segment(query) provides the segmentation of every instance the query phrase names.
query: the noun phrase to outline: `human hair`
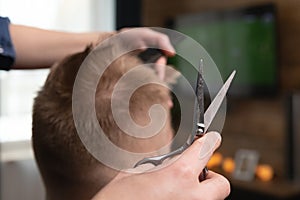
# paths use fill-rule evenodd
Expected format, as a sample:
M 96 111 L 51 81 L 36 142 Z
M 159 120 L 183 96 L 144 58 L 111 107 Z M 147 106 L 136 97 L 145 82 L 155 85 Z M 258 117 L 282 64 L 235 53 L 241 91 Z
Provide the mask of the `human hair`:
M 46 189 L 48 200 L 71 199 L 89 199 L 93 196 L 104 186 L 115 177 L 118 171 L 108 166 L 98 160 L 90 153 L 82 142 L 78 134 L 74 121 L 72 107 L 72 100 L 73 88 L 76 77 L 82 63 L 94 48 L 89 46 L 82 52 L 67 57 L 63 60 L 52 67 L 50 72 L 43 86 L 34 101 L 33 111 L 32 134 L 32 139 L 35 157 Z M 141 66 L 139 70 L 132 71 L 131 75 L 135 81 L 144 80 L 150 83 L 136 89 L 130 98 L 129 107 L 127 110 L 122 108 L 123 101 L 122 96 L 128 93 L 131 87 L 131 82 L 124 81 L 118 85 L 121 91 L 120 95 L 116 97 L 121 107 L 115 110 L 116 114 L 120 116 L 129 110 L 130 116 L 135 123 L 140 126 L 144 126 L 150 123 L 149 109 L 154 105 L 159 104 L 166 110 L 166 120 L 163 126 L 158 133 L 153 136 L 146 139 L 141 137 L 144 132 L 138 133 L 142 135 L 129 135 L 120 128 L 114 119 L 111 105 L 112 95 L 116 85 L 120 79 L 122 77 L 136 66 L 144 64 L 138 57 L 139 52 L 135 51 L 121 56 L 117 59 L 105 70 L 98 83 L 95 96 L 95 107 L 97 119 L 107 137 L 116 145 L 125 150 L 142 153 L 154 151 L 168 144 L 172 140 L 173 134 L 173 130 L 171 125 L 170 106 L 171 97 L 169 89 L 160 81 L 153 68 L 148 66 Z M 86 132 L 90 131 L 87 125 Z M 101 57 L 97 58 L 101 61 Z

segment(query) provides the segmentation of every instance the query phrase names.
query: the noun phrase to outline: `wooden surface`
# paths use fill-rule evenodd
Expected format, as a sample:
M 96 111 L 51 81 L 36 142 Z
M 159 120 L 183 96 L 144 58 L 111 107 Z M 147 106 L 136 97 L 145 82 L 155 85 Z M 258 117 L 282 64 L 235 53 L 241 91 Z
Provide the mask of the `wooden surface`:
M 231 196 L 227 199 L 259 199 L 270 200 L 268 199 L 275 200 L 298 200 L 300 196 L 300 185 L 295 183 L 280 181 L 265 182 L 257 181 L 248 182 L 242 181 L 231 180 L 232 190 Z M 245 197 L 245 193 L 251 194 Z M 240 195 L 235 195 L 239 191 Z
M 220 151 L 226 156 L 235 157 L 235 152 L 239 149 L 243 149 L 256 150 L 259 154 L 259 162 L 262 163 L 271 165 L 274 169 L 277 176 L 281 178 L 285 176 L 285 166 L 286 153 L 285 148 L 286 118 L 283 98 L 276 98 L 272 99 L 230 100 L 230 104 L 228 108 L 225 125 L 223 131 L 222 130 L 223 142 Z
M 165 27 L 169 19 L 181 14 L 196 13 L 214 10 L 232 9 L 252 5 L 269 2 L 273 2 L 277 8 L 279 55 L 279 88 L 280 93 L 277 97 L 262 99 L 249 99 L 231 100 L 226 117 L 226 122 L 223 131 L 223 143 L 220 150 L 225 156 L 234 157 L 235 152 L 240 148 L 254 149 L 258 151 L 260 155 L 260 163 L 266 163 L 272 165 L 275 171 L 275 180 L 280 182 L 265 183 L 267 184 L 255 182 L 246 183 L 235 181 L 233 183 L 250 190 L 259 190 L 281 196 L 286 193 L 299 192 L 299 185 L 295 188 L 290 189 L 290 185 L 281 181 L 285 179 L 286 161 L 286 146 L 287 122 L 285 102 L 285 96 L 291 91 L 300 90 L 300 0 L 227 0 L 223 1 L 215 0 L 204 1 L 190 0 L 143 0 L 142 20 L 144 26 L 154 26 Z
M 143 0 L 142 6 L 142 17 L 143 25 L 148 26 L 157 26 L 164 27 L 167 21 L 177 15 L 189 13 L 197 13 L 205 11 L 223 9 L 229 9 L 247 6 L 250 5 L 254 5 L 267 2 L 274 2 L 278 11 L 278 24 L 279 44 L 280 76 L 280 85 L 283 91 L 287 91 L 296 89 L 300 89 L 300 0 L 224 0 L 226 1 L 213 0 L 206 1 L 194 0 Z

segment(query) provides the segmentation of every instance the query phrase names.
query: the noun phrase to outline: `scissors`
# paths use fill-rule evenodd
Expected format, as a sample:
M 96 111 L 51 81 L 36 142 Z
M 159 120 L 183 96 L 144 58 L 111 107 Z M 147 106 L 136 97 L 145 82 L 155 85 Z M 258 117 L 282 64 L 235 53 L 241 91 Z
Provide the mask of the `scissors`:
M 134 167 L 136 167 L 143 164 L 150 163 L 156 166 L 162 164 L 166 159 L 182 153 L 185 150 L 193 143 L 195 139 L 203 136 L 206 132 L 213 120 L 222 103 L 224 98 L 235 75 L 236 71 L 234 70 L 221 88 L 216 96 L 207 109 L 204 114 L 204 89 L 203 68 L 203 58 L 200 61 L 197 79 L 196 90 L 196 96 L 194 118 L 196 121 L 195 126 L 186 143 L 177 149 L 169 153 L 162 155 L 151 157 L 145 158 L 136 163 Z M 205 167 L 200 175 L 199 179 L 204 180 L 206 176 L 207 172 L 207 168 Z

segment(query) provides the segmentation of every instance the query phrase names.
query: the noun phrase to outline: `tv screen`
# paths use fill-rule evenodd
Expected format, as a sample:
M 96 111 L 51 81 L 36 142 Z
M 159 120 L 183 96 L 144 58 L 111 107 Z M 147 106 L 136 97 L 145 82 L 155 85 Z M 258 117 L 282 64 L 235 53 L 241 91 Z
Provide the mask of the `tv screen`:
M 218 68 L 224 81 L 235 68 L 237 72 L 235 80 L 230 89 L 229 95 L 234 96 L 251 96 L 276 94 L 278 82 L 277 73 L 277 56 L 276 21 L 276 11 L 274 5 L 268 4 L 253 7 L 222 11 L 215 11 L 196 14 L 181 15 L 175 18 L 173 30 L 174 29 L 192 38 L 201 44 L 211 56 Z M 186 64 L 182 59 L 176 57 L 171 61 L 184 73 L 184 67 L 180 67 Z

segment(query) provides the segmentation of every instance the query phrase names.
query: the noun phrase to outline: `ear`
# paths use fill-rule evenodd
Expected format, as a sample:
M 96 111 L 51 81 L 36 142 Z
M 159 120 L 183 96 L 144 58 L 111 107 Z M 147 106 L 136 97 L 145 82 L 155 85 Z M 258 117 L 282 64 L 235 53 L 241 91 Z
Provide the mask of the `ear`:
M 180 72 L 177 71 L 173 66 L 167 65 L 165 73 L 165 80 L 164 80 L 168 85 L 173 84 L 175 84 L 177 82 L 177 78 L 180 76 Z

